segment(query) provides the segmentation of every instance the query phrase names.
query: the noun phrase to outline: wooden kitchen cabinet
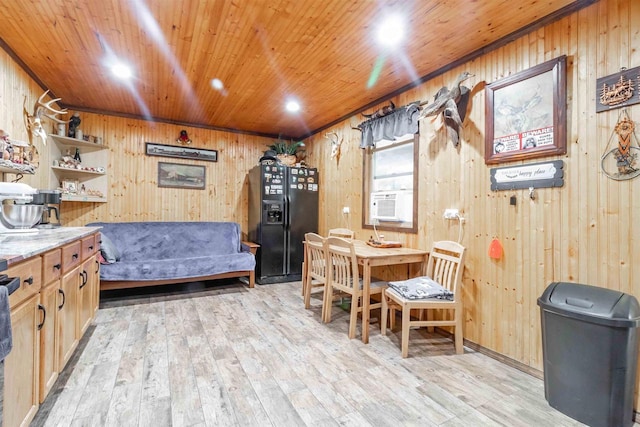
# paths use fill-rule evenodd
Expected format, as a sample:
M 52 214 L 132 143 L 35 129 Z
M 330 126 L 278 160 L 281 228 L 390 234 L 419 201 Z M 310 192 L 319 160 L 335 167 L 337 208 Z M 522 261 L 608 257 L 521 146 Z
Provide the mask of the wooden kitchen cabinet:
M 4 377 L 3 427 L 8 427 L 25 425 L 27 427 L 37 412 L 38 404 L 39 341 L 40 335 L 38 327 L 42 318 L 39 308 L 40 292 L 42 281 L 42 264 L 41 257 L 36 257 L 10 267 L 6 273 L 11 277 L 21 277 L 21 287 L 10 296 L 13 348 L 5 360 Z
M 10 266 L 6 273 L 10 277 L 20 277 L 22 286 L 9 297 L 12 323 L 13 348 L 5 360 L 4 369 L 4 399 L 1 426 L 6 427 L 29 426 L 39 407 L 53 387 L 59 375 L 77 347 L 80 339 L 93 320 L 99 301 L 99 265 L 97 261 L 97 232 L 41 253 Z
M 62 300 L 60 303 L 58 311 L 58 364 L 57 368 L 59 372 L 63 370 L 74 351 L 77 347 L 79 341 L 79 337 L 77 333 L 78 325 L 77 319 L 80 276 L 81 271 L 79 266 L 70 271 L 62 277 L 60 287 Z
M 40 303 L 43 307 L 45 316 L 43 324 L 40 330 L 40 354 L 39 377 L 39 403 L 42 403 L 47 395 L 50 391 L 58 377 L 58 335 L 59 321 L 58 308 L 62 299 L 60 295 L 61 255 L 61 249 L 55 249 L 43 255 L 43 272 L 42 274 L 44 285 L 40 292 Z
M 5 359 L 3 417 L 3 426 L 9 427 L 20 426 L 28 426 L 36 414 L 39 402 L 38 397 L 39 333 L 38 329 L 41 319 L 39 304 L 40 296 L 37 292 L 11 310 L 11 315 L 13 342 L 13 349 Z
M 78 308 L 78 328 L 77 332 L 79 337 L 82 336 L 90 325 L 94 315 L 94 290 L 95 276 L 93 273 L 95 269 L 95 257 L 92 257 L 84 261 L 80 270 L 80 274 L 78 291 L 79 295 Z
M 93 308 L 93 316 L 94 318 L 99 308 L 100 290 L 100 263 L 98 259 L 98 255 L 96 254 L 93 259 L 94 259 L 94 267 L 93 271 L 94 281 L 93 296 L 92 300 Z

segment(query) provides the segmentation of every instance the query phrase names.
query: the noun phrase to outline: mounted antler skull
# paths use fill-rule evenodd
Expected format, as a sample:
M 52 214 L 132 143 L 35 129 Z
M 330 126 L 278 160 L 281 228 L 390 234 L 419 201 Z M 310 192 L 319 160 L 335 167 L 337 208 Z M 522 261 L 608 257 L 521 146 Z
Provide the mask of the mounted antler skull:
M 340 138 L 336 132 L 330 132 L 326 134 L 325 133 L 325 137 L 331 141 L 331 158 L 336 160 L 338 163 L 340 158 L 341 152 L 341 145 L 343 141 L 343 138 Z
M 29 134 L 29 139 L 32 146 L 33 144 L 33 137 L 40 137 L 42 140 L 45 146 L 47 135 L 42 126 L 42 120 L 44 116 L 58 123 L 66 123 L 68 122 L 55 117 L 58 114 L 67 114 L 67 109 L 57 110 L 51 106 L 51 104 L 60 100 L 61 98 L 53 99 L 45 103 L 43 101 L 44 97 L 50 92 L 47 89 L 38 99 L 34 105 L 33 114 L 29 114 L 26 108 L 26 96 L 23 106 L 23 113 L 26 127 Z

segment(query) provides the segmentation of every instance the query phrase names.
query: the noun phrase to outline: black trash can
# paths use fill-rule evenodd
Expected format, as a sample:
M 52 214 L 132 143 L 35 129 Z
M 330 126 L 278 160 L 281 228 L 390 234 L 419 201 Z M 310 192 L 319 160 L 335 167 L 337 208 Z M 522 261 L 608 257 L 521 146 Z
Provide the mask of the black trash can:
M 635 296 L 603 288 L 575 283 L 556 282 L 550 284 L 537 302 L 541 309 L 545 398 L 552 407 L 581 422 L 593 427 L 633 426 L 633 407 L 638 349 L 638 327 L 640 323 L 640 307 Z

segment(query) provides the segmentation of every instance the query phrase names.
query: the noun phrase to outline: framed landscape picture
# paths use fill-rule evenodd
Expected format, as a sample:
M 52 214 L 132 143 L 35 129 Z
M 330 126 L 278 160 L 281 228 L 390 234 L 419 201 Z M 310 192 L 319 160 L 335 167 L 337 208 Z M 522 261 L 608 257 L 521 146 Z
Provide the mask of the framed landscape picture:
M 206 181 L 206 170 L 205 166 L 197 165 L 192 165 L 158 162 L 158 187 L 196 189 L 205 189 Z
M 218 154 L 217 150 L 212 150 L 179 146 L 175 146 L 159 144 L 149 142 L 145 142 L 145 151 L 147 155 L 178 158 L 216 162 L 218 158 Z
M 512 75 L 487 85 L 486 92 L 485 163 L 492 164 L 562 154 L 566 154 L 566 56 L 560 57 Z

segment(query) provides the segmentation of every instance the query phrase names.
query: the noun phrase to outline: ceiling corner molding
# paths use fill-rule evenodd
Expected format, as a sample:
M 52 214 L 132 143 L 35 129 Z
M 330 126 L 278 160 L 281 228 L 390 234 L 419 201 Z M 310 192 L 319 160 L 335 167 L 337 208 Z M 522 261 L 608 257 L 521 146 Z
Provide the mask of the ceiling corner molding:
M 240 129 L 220 127 L 213 126 L 196 123 L 192 123 L 157 117 L 145 117 L 141 115 L 116 112 L 112 111 L 95 109 L 67 104 L 65 104 L 60 106 L 74 112 L 75 111 L 84 112 L 94 114 L 126 118 L 149 122 L 170 124 L 172 125 L 198 128 L 216 131 L 262 137 L 272 139 L 278 139 L 280 136 L 271 134 L 244 130 Z
M 494 42 L 440 68 L 428 74 L 421 77 L 415 81 L 398 89 L 359 108 L 329 123 L 302 136 L 301 138 L 305 139 L 340 123 L 351 117 L 370 109 L 387 101 L 436 77 L 450 70 L 480 57 L 492 51 L 502 47 L 515 40 L 587 7 L 598 2 L 600 0 L 578 0 L 573 3 L 560 9 L 553 13 L 545 16 L 524 27 L 509 34 Z
M 0 48 L 6 52 L 10 56 L 12 60 L 16 62 L 20 68 L 28 74 L 30 78 L 34 80 L 41 88 L 44 92 L 48 89 L 46 86 L 37 76 L 21 59 L 7 44 L 1 37 L 0 39 Z M 55 95 L 50 91 L 51 98 L 55 98 Z

